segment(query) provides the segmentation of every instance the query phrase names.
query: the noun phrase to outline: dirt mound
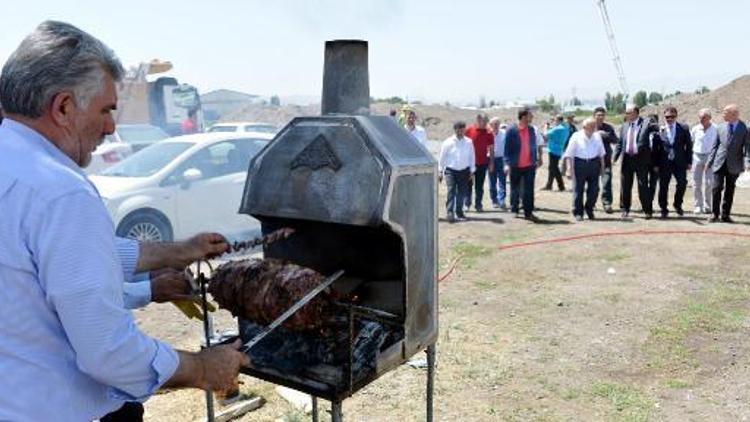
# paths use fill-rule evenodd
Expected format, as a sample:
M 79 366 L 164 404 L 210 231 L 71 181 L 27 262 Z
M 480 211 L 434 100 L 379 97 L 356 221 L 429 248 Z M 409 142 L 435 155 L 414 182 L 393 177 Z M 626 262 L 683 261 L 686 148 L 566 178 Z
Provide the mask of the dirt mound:
M 737 104 L 740 110 L 741 118 L 746 121 L 750 119 L 750 75 L 746 75 L 732 81 L 727 84 L 705 94 L 681 94 L 677 96 L 666 100 L 657 106 L 649 106 L 643 109 L 648 114 L 659 112 L 661 118 L 661 113 L 664 107 L 671 104 L 677 108 L 680 120 L 692 125 L 698 123 L 698 118 L 697 114 L 699 110 L 706 107 L 712 110 L 713 118 L 714 122 L 721 122 L 721 109 L 728 104 Z

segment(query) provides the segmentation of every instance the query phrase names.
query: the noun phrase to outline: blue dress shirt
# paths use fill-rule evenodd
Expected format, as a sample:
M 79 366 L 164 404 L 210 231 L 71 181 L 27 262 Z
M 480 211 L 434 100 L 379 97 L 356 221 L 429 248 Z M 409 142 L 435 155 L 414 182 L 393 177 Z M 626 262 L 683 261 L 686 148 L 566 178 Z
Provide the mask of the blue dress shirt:
M 0 287 L 0 421 L 91 421 L 119 408 L 123 401 L 144 401 L 174 374 L 180 358 L 171 347 L 142 333 L 123 304 L 123 265 L 118 256 L 113 224 L 96 190 L 77 165 L 40 134 L 26 126 L 6 118 L 0 127 Z
M 118 237 L 115 239 L 118 256 L 122 265 L 123 272 L 123 276 L 125 283 L 123 287 L 124 297 L 124 304 L 127 309 L 133 309 L 143 307 L 151 302 L 151 289 L 150 280 L 147 273 L 135 273 L 136 266 L 140 251 L 138 241 L 131 239 Z

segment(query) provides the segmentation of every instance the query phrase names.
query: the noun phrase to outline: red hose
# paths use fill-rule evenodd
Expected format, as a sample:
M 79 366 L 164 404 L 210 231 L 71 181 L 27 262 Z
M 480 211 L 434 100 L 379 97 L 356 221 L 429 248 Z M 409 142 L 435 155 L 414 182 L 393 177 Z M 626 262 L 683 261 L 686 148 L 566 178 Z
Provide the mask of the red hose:
M 627 236 L 652 235 L 701 235 L 724 236 L 750 238 L 750 233 L 743 233 L 731 231 L 709 230 L 691 230 L 687 229 L 681 230 L 651 230 L 639 229 L 641 230 L 623 231 L 614 231 L 593 233 L 578 235 L 547 239 L 527 241 L 498 246 L 498 250 L 506 250 L 546 244 L 560 243 L 578 240 L 604 237 Z M 463 256 L 457 256 L 451 263 L 447 273 L 438 277 L 438 283 L 442 282 L 452 274 Z

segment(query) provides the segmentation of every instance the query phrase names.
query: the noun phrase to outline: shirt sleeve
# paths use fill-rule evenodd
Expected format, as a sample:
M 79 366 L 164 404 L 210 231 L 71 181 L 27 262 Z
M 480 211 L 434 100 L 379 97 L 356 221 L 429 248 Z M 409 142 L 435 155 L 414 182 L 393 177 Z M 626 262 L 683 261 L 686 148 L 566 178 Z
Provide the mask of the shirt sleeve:
M 123 278 L 125 282 L 131 282 L 133 279 L 140 251 L 139 243 L 136 240 L 122 237 L 115 237 L 115 244 L 118 256 L 120 260 L 123 272 Z
M 563 154 L 563 158 L 574 158 L 575 143 L 573 138 L 571 138 Z
M 150 279 L 138 282 L 126 282 L 123 287 L 123 298 L 125 309 L 134 309 L 144 307 L 150 303 L 152 298 L 151 285 Z
M 439 170 L 441 173 L 445 171 L 447 154 L 447 142 L 444 141 L 441 146 L 440 154 L 438 162 Z
M 60 197 L 47 204 L 40 224 L 30 230 L 30 243 L 37 263 L 39 276 L 47 301 L 54 309 L 76 356 L 76 363 L 79 369 L 101 383 L 110 386 L 109 395 L 117 400 L 140 401 L 151 395 L 174 374 L 179 363 L 179 356 L 170 346 L 147 336 L 138 329 L 130 313 L 123 307 L 123 268 L 118 256 L 113 225 L 101 200 L 90 192 L 78 192 Z
M 475 173 L 476 169 L 476 159 L 474 147 L 473 142 L 469 142 L 468 145 L 469 145 L 470 155 L 469 161 L 470 165 L 470 171 L 472 174 Z

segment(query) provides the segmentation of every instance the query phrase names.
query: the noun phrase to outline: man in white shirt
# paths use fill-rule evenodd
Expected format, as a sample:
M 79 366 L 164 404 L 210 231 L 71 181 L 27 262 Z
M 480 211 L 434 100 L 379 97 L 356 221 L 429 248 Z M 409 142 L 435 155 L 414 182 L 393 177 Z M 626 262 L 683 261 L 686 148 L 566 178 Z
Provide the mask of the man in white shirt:
M 494 136 L 494 141 L 491 158 L 494 162 L 493 170 L 490 174 L 490 194 L 493 204 L 493 208 L 507 209 L 505 200 L 506 194 L 507 177 L 504 171 L 505 128 L 501 128 L 499 117 L 493 117 L 489 124 Z
M 407 116 L 406 120 L 405 129 L 411 134 L 414 139 L 427 148 L 427 137 L 425 129 L 423 127 L 416 125 L 417 116 L 414 110 L 409 110 Z
M 473 142 L 463 134 L 467 125 L 460 120 L 454 124 L 454 135 L 446 139 L 442 144 L 439 159 L 439 178 L 441 182 L 444 176 L 448 192 L 446 204 L 447 216 L 449 222 L 466 220 L 463 209 L 464 199 L 468 195 L 472 176 L 476 169 Z
M 568 165 L 567 167 L 572 174 L 570 176 L 574 179 L 573 210 L 575 221 L 582 221 L 584 209 L 589 219 L 593 220 L 595 217 L 593 212 L 599 191 L 599 177 L 605 166 L 604 160 L 606 153 L 601 136 L 596 130 L 596 122 L 592 117 L 583 121 L 583 130 L 575 132 L 570 140 L 563 156 Z M 585 206 L 583 200 L 584 188 L 586 188 L 586 197 Z
M 712 115 L 710 109 L 704 108 L 698 112 L 700 123 L 694 126 L 691 130 L 691 134 L 693 141 L 693 168 L 694 196 L 695 206 L 694 213 L 698 214 L 703 213 L 711 213 L 711 194 L 713 186 L 713 174 L 709 166 L 707 165 L 710 152 L 713 145 L 718 136 L 717 128 L 712 122 Z

